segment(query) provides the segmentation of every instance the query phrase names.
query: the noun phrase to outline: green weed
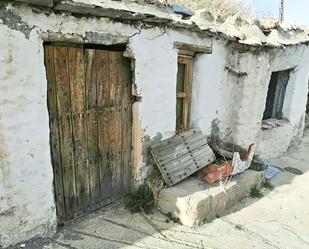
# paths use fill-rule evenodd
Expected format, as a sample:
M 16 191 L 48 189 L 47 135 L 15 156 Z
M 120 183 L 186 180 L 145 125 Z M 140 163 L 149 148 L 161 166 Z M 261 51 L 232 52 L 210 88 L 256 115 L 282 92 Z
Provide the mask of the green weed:
M 259 198 L 263 197 L 263 194 L 260 189 L 256 186 L 255 186 L 251 188 L 250 191 L 250 197 L 255 198 Z
M 125 202 L 127 208 L 133 213 L 139 212 L 143 212 L 147 214 L 152 213 L 152 211 L 155 205 L 155 199 L 152 191 L 148 185 L 144 184 L 139 187 L 138 191 L 128 196 Z

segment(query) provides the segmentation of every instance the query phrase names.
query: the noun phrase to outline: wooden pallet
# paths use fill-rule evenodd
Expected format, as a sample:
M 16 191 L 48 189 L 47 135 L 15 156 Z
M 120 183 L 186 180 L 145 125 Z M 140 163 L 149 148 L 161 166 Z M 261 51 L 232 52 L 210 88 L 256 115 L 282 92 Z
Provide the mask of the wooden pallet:
M 193 129 L 177 135 L 173 137 L 151 146 L 150 151 L 165 181 L 168 186 L 171 186 L 183 180 L 204 167 L 215 160 L 215 156 L 212 150 L 209 146 L 206 138 L 199 129 Z

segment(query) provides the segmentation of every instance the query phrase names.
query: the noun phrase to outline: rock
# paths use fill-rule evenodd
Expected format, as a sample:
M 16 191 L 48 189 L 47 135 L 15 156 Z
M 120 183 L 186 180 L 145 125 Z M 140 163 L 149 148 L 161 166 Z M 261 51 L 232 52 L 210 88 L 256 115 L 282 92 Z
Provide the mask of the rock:
M 193 15 L 193 11 L 181 5 L 177 4 L 172 4 L 171 6 L 173 11 L 176 13 L 181 15 L 185 17 L 191 17 Z
M 275 29 L 279 27 L 279 22 L 273 19 L 270 18 L 266 20 L 263 25 L 266 29 Z

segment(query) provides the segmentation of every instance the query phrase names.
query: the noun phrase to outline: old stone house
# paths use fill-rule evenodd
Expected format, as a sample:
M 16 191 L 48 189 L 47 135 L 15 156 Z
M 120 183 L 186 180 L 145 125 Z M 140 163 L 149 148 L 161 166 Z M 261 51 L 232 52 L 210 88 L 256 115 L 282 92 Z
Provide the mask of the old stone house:
M 158 6 L 121 1 L 71 0 L 56 1 L 50 0 L 25 0 L 21 1 L 1 1 L 0 6 L 0 245 L 5 246 L 36 236 L 52 234 L 58 225 L 79 217 L 122 197 L 144 181 L 151 167 L 147 165 L 147 147 L 152 141 L 173 136 L 176 131 L 198 126 L 206 136 L 214 138 L 224 145 L 244 148 L 252 142 L 257 144 L 256 156 L 264 160 L 279 156 L 301 139 L 304 126 L 308 87 L 309 58 L 308 31 L 302 28 L 271 22 L 262 25 L 256 21 L 245 21 L 238 16 L 219 21 L 208 13 L 202 12 L 190 18 L 185 18 L 162 4 Z

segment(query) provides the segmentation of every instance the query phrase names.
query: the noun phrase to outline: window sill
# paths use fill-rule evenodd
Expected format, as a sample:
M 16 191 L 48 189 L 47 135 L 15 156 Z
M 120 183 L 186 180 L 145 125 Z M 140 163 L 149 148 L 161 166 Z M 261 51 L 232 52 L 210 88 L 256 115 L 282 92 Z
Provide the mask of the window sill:
M 282 120 L 274 119 L 265 119 L 267 120 L 263 120 L 261 125 L 261 129 L 264 130 L 268 130 L 279 127 L 282 127 L 289 123 L 290 122 L 286 119 L 280 119 Z

